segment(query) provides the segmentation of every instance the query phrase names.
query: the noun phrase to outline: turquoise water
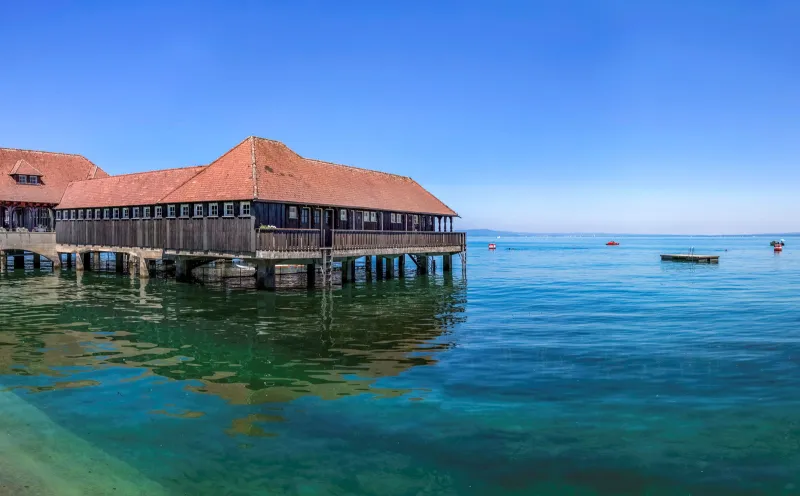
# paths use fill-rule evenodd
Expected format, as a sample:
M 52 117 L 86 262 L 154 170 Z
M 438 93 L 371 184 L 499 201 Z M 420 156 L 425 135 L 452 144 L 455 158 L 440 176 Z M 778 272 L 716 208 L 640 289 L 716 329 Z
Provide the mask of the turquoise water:
M 620 238 L 621 247 L 604 247 L 605 238 L 470 239 L 467 278 L 460 274 L 359 283 L 333 292 L 284 291 L 273 294 L 222 285 L 187 285 L 165 280 L 140 281 L 110 274 L 15 272 L 0 276 L 0 494 L 328 495 L 507 494 L 627 494 L 674 495 L 800 494 L 800 257 L 795 255 L 800 238 L 787 238 L 786 252 L 774 256 L 766 238 Z M 684 252 L 692 245 L 699 252 L 722 255 L 719 266 L 661 263 L 659 253 Z M 499 243 L 495 253 L 485 249 L 489 240 Z

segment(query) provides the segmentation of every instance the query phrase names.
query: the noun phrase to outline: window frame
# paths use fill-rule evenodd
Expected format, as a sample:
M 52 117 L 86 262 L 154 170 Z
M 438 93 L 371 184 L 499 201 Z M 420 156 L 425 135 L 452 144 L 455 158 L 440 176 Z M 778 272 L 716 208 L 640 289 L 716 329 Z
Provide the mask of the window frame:
M 131 218 L 135 219 L 139 219 L 140 217 L 140 207 L 133 207 L 132 210 L 132 214 Z
M 157 205 L 154 210 L 154 218 L 160 219 L 163 218 L 163 206 Z
M 189 218 L 191 213 L 191 209 L 190 204 L 180 204 L 180 208 L 179 215 L 180 218 Z M 186 214 L 184 214 L 184 213 L 184 208 L 186 212 Z
M 129 207 L 123 207 L 122 210 L 122 218 L 123 220 L 127 220 L 130 219 L 130 211 Z
M 86 210 L 85 217 L 86 220 L 93 220 L 92 211 L 93 213 L 92 209 L 87 208 Z
M 205 204 L 200 203 L 198 204 L 194 204 L 193 215 L 193 217 L 197 218 L 201 218 L 203 217 L 205 212 L 204 205 Z M 198 214 L 198 210 L 199 208 L 199 212 Z
M 100 220 L 101 218 L 101 209 L 97 208 L 95 209 L 94 210 L 94 220 Z
M 56 220 L 62 220 L 62 212 L 61 210 L 57 210 L 56 213 Z
M 28 184 L 27 182 L 28 176 L 26 175 L 17 175 L 17 183 L 20 184 Z
M 295 206 L 289 206 L 288 217 L 291 221 L 292 220 L 298 219 L 297 207 Z
M 104 208 L 103 211 L 103 218 L 105 219 L 109 219 L 110 217 L 110 209 L 108 208 Z
M 77 219 L 80 220 L 84 220 L 84 217 L 85 213 L 84 209 L 78 209 L 77 212 Z
M 219 217 L 219 205 L 217 202 L 213 202 L 209 204 L 208 213 L 207 217 Z
M 251 205 L 249 201 L 242 201 L 241 200 L 240 205 L 239 217 L 243 217 L 243 218 L 252 216 L 251 215 Z M 246 206 L 247 213 L 244 213 L 245 209 Z
M 28 184 L 35 185 L 39 185 L 38 176 L 33 175 L 29 175 L 28 178 Z
M 223 207 L 223 217 L 230 218 L 235 216 L 234 202 L 224 202 Z M 230 215 L 228 212 L 228 207 L 230 207 Z
M 142 212 L 142 218 L 145 219 L 150 219 L 151 217 L 151 207 L 149 206 L 144 206 Z
M 120 218 L 120 209 L 117 207 L 116 207 L 112 209 L 112 219 L 115 220 L 119 220 Z
M 347 222 L 348 218 L 347 211 L 347 209 L 340 209 L 340 222 Z
M 168 205 L 167 206 L 167 218 L 171 218 L 172 219 L 176 218 L 177 211 L 176 206 L 176 204 L 170 204 Z
M 310 209 L 307 207 L 305 207 L 300 209 L 300 223 L 303 224 L 309 224 L 310 220 Z M 305 220 L 304 218 L 305 215 Z

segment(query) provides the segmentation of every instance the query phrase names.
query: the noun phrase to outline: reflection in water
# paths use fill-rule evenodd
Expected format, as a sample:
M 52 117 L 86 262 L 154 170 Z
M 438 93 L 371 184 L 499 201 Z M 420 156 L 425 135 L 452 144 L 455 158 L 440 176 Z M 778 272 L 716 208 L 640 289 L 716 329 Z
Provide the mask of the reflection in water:
M 8 328 L 0 337 L 0 374 L 59 378 L 71 376 L 75 367 L 96 369 L 119 367 L 140 369 L 139 380 L 152 375 L 186 382 L 186 391 L 215 395 L 232 404 L 248 405 L 289 402 L 308 395 L 328 400 L 365 393 L 389 398 L 410 392 L 406 389 L 387 389 L 375 385 L 380 378 L 397 375 L 413 367 L 435 364 L 437 353 L 454 345 L 445 335 L 462 317 L 465 295 L 463 285 L 449 280 L 404 280 L 348 287 L 338 292 L 271 293 L 202 288 L 159 281 L 133 285 L 128 278 L 80 274 L 78 287 L 68 273 L 60 278 L 41 278 L 33 284 L 13 280 L 0 315 Z M 18 385 L 33 391 L 95 386 L 97 380 L 57 381 L 40 385 Z M 236 432 L 259 432 L 256 428 L 233 425 Z M 167 415 L 198 417 L 194 414 L 158 412 Z M 256 420 L 244 419 L 242 425 L 252 426 Z

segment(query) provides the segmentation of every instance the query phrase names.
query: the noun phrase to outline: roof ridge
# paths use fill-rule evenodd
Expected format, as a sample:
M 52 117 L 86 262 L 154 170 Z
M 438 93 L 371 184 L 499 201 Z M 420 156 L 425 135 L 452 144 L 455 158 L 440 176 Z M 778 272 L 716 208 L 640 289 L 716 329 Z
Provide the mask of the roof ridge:
M 251 136 L 250 138 L 251 150 L 251 163 L 252 169 L 253 191 L 253 199 L 258 199 L 258 192 L 257 169 L 256 161 L 255 142 L 255 137 Z
M 0 147 L 0 150 L 17 151 L 21 152 L 38 153 L 56 155 L 62 155 L 79 157 L 88 160 L 85 156 L 75 153 L 59 152 L 55 152 L 40 150 L 25 149 L 5 147 Z
M 110 175 L 107 177 L 92 179 L 99 181 L 109 179 L 132 176 L 137 175 L 148 174 L 171 171 L 188 169 L 199 168 L 204 168 L 208 165 L 194 165 L 192 166 L 186 166 L 152 170 L 148 171 L 143 171 L 127 173 L 124 174 Z M 81 182 L 79 181 L 71 181 L 74 182 Z
M 359 171 L 375 173 L 403 179 L 408 180 L 414 180 L 408 176 L 372 169 L 361 167 L 327 161 L 313 158 L 301 157 L 305 160 L 346 168 L 353 169 Z

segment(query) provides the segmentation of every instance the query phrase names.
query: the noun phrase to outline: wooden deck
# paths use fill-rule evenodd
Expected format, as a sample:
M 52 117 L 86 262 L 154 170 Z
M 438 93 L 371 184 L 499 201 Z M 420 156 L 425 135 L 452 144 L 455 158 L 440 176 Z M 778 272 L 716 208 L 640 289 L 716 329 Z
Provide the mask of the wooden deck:
M 686 254 L 661 254 L 661 260 L 664 261 L 683 262 L 698 263 L 715 264 L 719 263 L 719 255 L 708 255 Z

